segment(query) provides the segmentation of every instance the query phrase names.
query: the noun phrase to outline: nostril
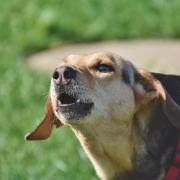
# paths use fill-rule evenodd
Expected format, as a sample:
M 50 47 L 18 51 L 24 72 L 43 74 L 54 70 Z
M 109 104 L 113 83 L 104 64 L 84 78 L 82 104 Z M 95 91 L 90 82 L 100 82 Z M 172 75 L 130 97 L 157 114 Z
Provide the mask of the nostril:
M 59 77 L 59 72 L 57 71 L 56 70 L 53 74 L 53 79 L 56 79 L 56 81 Z
M 76 75 L 76 71 L 73 69 L 69 67 L 67 67 L 64 71 L 63 75 L 65 79 L 74 79 Z
M 69 79 L 71 78 L 71 72 L 67 70 L 65 70 L 64 73 L 64 78 Z

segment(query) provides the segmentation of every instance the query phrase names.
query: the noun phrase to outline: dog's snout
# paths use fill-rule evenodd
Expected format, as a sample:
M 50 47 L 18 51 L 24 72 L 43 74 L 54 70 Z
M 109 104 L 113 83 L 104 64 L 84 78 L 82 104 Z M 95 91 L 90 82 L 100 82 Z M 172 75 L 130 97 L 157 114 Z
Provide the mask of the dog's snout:
M 72 79 L 75 79 L 76 77 L 76 70 L 73 68 L 69 66 L 63 66 L 58 68 L 54 71 L 53 76 L 53 78 L 57 84 L 58 84 L 62 83 L 60 82 L 67 83 Z

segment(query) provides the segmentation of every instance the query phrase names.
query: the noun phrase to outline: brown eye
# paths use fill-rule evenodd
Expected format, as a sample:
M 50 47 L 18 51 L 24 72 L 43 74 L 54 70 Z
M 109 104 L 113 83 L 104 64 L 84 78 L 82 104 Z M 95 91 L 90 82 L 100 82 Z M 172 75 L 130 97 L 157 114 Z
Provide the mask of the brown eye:
M 113 70 L 112 66 L 105 64 L 99 64 L 95 66 L 95 69 L 100 72 L 105 73 L 114 71 L 114 68 Z

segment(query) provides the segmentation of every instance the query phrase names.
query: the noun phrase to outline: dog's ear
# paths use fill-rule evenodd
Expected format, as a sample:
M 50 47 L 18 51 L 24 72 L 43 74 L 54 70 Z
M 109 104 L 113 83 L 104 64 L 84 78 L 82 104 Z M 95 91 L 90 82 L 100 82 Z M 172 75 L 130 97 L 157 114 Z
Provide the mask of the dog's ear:
M 177 104 L 176 103 L 168 93 L 166 91 L 166 96 L 164 100 L 163 98 L 163 105 L 162 103 L 163 110 L 166 116 L 171 123 L 175 128 L 180 129 L 180 106 Z
M 134 80 L 133 91 L 134 89 L 135 100 L 137 105 L 146 104 L 147 104 L 153 100 L 160 100 L 165 99 L 165 92 L 163 87 L 159 81 L 150 73 L 148 71 L 142 70 L 135 70 Z
M 45 107 L 45 115 L 43 119 L 40 123 L 32 132 L 28 133 L 25 137 L 26 140 L 42 140 L 47 139 L 50 135 L 54 124 L 56 127 L 60 127 L 62 124 L 60 120 L 56 118 L 53 112 L 53 111 L 50 95 L 49 95 L 47 99 L 47 101 Z
M 143 85 L 143 90 L 140 90 L 137 85 L 136 85 L 135 86 L 135 93 L 137 100 L 135 101 L 142 103 L 148 103 L 148 101 L 155 100 L 160 103 L 161 103 L 162 110 L 165 115 L 169 121 L 175 128 L 180 129 L 180 107 L 172 98 L 165 89 L 159 80 L 155 78 L 152 74 L 146 71 L 140 70 L 138 73 L 136 78 L 135 79 L 136 84 L 138 82 Z
M 123 69 L 122 75 L 123 79 L 127 84 L 131 86 L 134 92 L 135 101 L 138 108 L 142 105 L 146 105 L 154 100 L 162 104 L 162 109 L 167 118 L 171 123 L 174 127 L 180 129 L 180 107 L 172 98 L 164 88 L 160 82 L 160 81 L 155 78 L 152 74 L 146 71 L 142 70 L 137 70 L 131 63 L 127 62 Z
M 153 77 L 149 72 L 142 70 L 137 70 L 130 62 L 126 61 L 124 64 L 122 71 L 122 78 L 126 84 L 128 84 L 133 89 L 134 93 L 135 101 L 137 105 L 146 104 L 151 101 L 151 100 L 160 98 L 165 96 L 163 88 L 160 82 Z

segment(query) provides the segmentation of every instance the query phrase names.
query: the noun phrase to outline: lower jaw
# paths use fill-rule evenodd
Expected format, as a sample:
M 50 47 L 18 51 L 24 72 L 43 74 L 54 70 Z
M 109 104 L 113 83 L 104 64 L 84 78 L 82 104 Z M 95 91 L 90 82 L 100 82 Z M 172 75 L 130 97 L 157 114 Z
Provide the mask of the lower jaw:
M 62 115 L 66 121 L 77 121 L 86 117 L 87 115 L 78 114 L 73 112 L 65 113 L 63 113 L 61 112 Z
M 59 113 L 61 113 L 64 118 L 69 121 L 74 121 L 72 120 L 78 121 L 76 120 L 82 119 L 89 115 L 91 112 L 93 105 L 93 103 L 84 104 L 82 103 L 77 103 L 79 104 L 66 105 L 68 106 L 64 105 L 60 105 L 58 109 Z

